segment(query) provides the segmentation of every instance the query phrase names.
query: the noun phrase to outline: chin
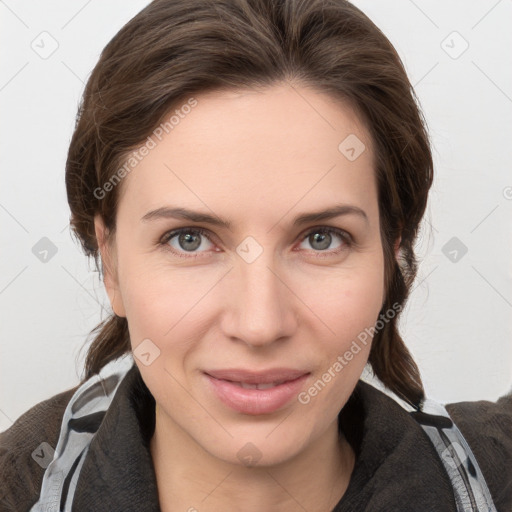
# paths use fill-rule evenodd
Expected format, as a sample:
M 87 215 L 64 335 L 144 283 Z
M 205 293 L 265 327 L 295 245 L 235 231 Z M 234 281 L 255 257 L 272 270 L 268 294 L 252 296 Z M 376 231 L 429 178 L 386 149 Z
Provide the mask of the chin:
M 278 436 L 270 440 L 268 434 L 271 430 L 266 428 L 264 433 L 260 435 L 236 435 L 224 444 L 214 443 L 210 446 L 203 446 L 212 456 L 229 464 L 254 468 L 255 467 L 266 467 L 277 466 L 295 458 L 301 449 L 305 440 L 296 439 L 291 436 L 284 429 L 285 441 Z

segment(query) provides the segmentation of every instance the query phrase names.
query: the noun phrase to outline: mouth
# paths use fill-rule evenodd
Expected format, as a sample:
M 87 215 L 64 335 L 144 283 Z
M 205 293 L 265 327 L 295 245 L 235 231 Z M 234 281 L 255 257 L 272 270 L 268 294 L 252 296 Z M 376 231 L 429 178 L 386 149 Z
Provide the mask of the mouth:
M 240 387 L 244 389 L 256 389 L 260 390 L 269 389 L 280 385 L 284 383 L 285 382 L 291 382 L 289 381 L 285 381 L 285 380 L 277 382 L 262 384 L 264 383 L 256 384 L 250 384 L 245 382 L 241 382 L 231 381 L 223 379 L 219 380 L 224 380 Z
M 305 382 L 309 377 L 311 373 L 294 372 L 299 375 L 291 375 L 279 380 L 270 380 L 269 374 L 265 377 L 252 375 L 251 379 L 235 380 L 217 377 L 205 372 L 204 374 L 209 384 L 209 389 L 217 399 L 230 408 L 241 413 L 250 415 L 269 414 L 282 408 L 298 395 Z M 267 380 L 267 382 L 254 382 L 254 379 Z
M 208 370 L 204 372 L 214 378 L 231 382 L 238 383 L 242 385 L 278 385 L 288 381 L 291 381 L 306 374 L 311 373 L 307 370 L 280 367 L 276 368 L 256 371 L 252 370 L 235 368 L 229 369 Z

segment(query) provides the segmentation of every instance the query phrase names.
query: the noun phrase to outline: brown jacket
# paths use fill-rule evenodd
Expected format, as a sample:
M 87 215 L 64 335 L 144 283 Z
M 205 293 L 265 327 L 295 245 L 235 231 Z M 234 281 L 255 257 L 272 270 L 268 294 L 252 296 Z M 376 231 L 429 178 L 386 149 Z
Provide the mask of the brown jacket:
M 339 425 L 356 452 L 356 463 L 347 491 L 333 512 L 389 511 L 456 512 L 456 507 L 450 480 L 430 440 L 412 416 L 395 401 L 368 383 L 359 381 L 351 397 L 339 415 Z M 72 510 L 79 512 L 122 512 L 159 511 L 157 486 L 148 443 L 154 431 L 154 400 L 142 379 L 135 364 L 121 383 L 108 410 L 98 421 L 98 429 L 92 440 L 78 479 Z M 11 427 L 0 434 L 0 512 L 29 510 L 37 502 L 41 488 L 44 470 L 36 460 L 38 456 L 44 459 L 45 443 L 55 448 L 58 438 L 64 411 L 77 386 L 37 404 L 17 419 Z M 469 444 L 484 475 L 498 512 L 512 512 L 512 394 L 493 402 L 485 401 L 448 404 L 447 409 Z

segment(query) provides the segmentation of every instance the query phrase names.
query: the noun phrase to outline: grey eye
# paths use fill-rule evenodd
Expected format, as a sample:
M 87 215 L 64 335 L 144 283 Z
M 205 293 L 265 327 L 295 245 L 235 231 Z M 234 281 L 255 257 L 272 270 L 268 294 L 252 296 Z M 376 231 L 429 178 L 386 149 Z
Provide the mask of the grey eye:
M 189 232 L 179 234 L 177 239 L 181 249 L 182 248 L 188 251 L 192 251 L 200 247 L 201 243 L 201 235 L 197 233 L 192 234 Z
M 175 252 L 203 252 L 205 251 L 197 251 L 203 243 L 211 244 L 211 242 L 206 234 L 203 230 L 199 229 L 184 228 L 182 229 L 174 230 L 165 237 L 165 243 L 169 244 Z
M 325 233 L 314 233 L 316 234 L 309 235 L 308 239 L 311 244 L 313 248 L 320 250 L 325 250 L 330 246 L 332 239 L 332 235 Z

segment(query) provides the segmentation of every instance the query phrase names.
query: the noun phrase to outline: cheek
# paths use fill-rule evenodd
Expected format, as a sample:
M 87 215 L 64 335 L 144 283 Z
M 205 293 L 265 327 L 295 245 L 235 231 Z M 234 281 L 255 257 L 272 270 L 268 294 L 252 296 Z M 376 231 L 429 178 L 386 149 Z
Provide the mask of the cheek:
M 333 414 L 343 406 L 360 376 L 367 362 L 374 332 L 374 328 L 382 306 L 383 282 L 383 269 L 378 264 L 366 270 L 332 280 L 329 287 L 325 286 L 314 295 L 315 306 L 311 306 L 322 320 L 322 325 L 330 328 L 321 330 L 327 334 L 317 337 L 317 355 L 322 357 L 319 379 L 305 394 L 303 404 L 312 401 L 328 415 Z
M 360 331 L 374 324 L 382 307 L 383 285 L 383 278 L 381 273 L 375 273 L 374 279 L 370 273 L 362 279 L 352 287 L 348 287 L 348 291 L 343 296 L 340 302 L 340 307 L 342 315 L 341 321 L 346 323 L 355 336 L 354 330 Z
M 144 338 L 158 339 L 169 329 L 179 292 L 176 285 L 171 286 L 170 276 L 144 261 L 145 258 L 125 254 L 119 260 L 119 287 L 129 327 L 132 344 L 135 348 Z
M 187 352 L 193 348 L 195 342 L 201 337 L 201 333 L 215 307 L 212 301 L 211 289 L 219 279 L 219 275 L 190 269 L 171 269 L 168 265 L 134 261 L 125 261 L 124 276 L 120 276 L 120 287 L 129 327 L 132 346 L 134 350 L 145 339 L 151 339 L 161 351 L 172 351 L 177 360 L 179 353 L 183 358 Z
M 300 296 L 306 298 L 305 303 L 325 322 L 326 326 L 337 339 L 341 338 L 347 340 L 347 335 L 356 335 L 360 331 L 374 324 L 382 307 L 382 299 L 384 291 L 384 272 L 382 260 L 376 258 L 373 262 L 354 268 L 347 268 L 337 271 L 332 271 L 322 276 L 317 275 L 315 279 L 308 279 L 300 285 Z

